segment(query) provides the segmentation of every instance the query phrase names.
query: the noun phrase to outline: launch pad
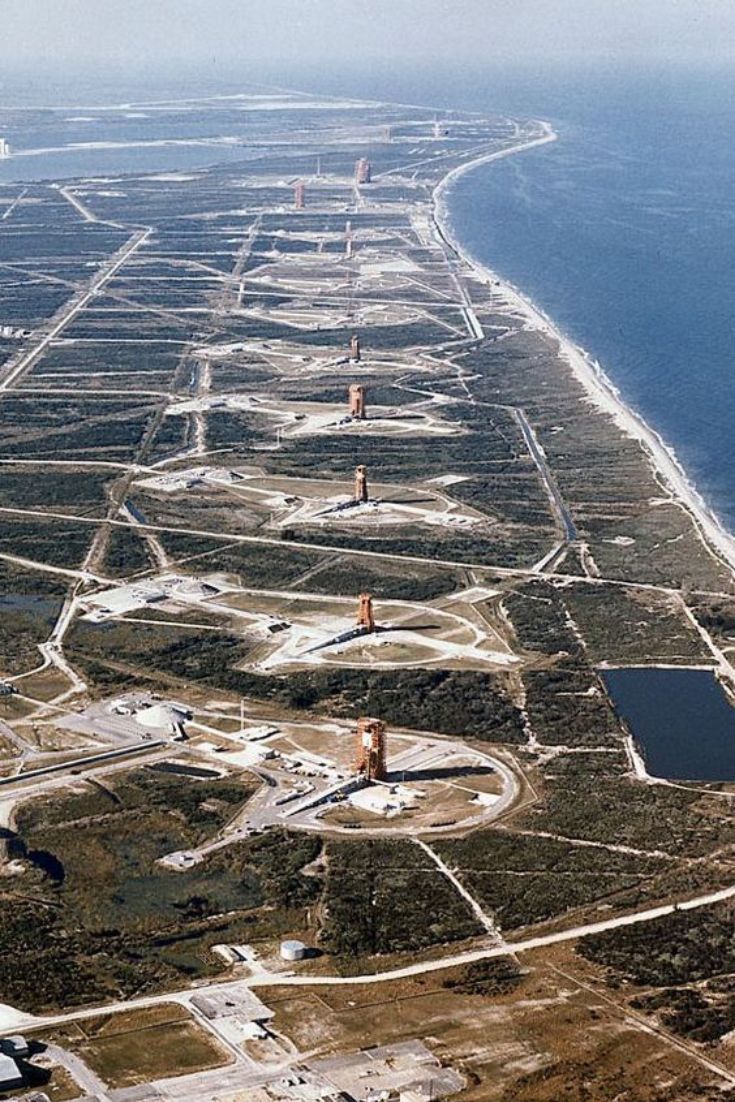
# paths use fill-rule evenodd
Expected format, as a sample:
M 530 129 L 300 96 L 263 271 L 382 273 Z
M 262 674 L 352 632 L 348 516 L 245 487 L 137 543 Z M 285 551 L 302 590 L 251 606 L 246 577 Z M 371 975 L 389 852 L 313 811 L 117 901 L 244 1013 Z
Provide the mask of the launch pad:
M 382 669 L 419 666 L 489 670 L 510 669 L 520 664 L 500 618 L 491 616 L 486 603 L 496 595 L 493 590 L 477 585 L 427 603 L 371 598 L 369 594 L 342 596 L 286 590 L 272 590 L 244 587 L 234 576 L 220 574 L 192 575 L 166 573 L 98 590 L 79 601 L 84 620 L 97 624 L 131 619 L 136 623 L 145 622 L 148 610 L 158 624 L 168 622 L 172 628 L 199 610 L 221 620 L 223 629 L 241 636 L 248 655 L 241 669 L 288 672 L 320 665 Z M 354 577 L 359 586 L 359 568 Z
M 370 406 L 367 415 L 351 412 L 351 403 L 296 401 L 234 392 L 221 395 L 207 395 L 189 399 L 178 399 L 171 403 L 165 413 L 168 418 L 213 412 L 249 413 L 272 421 L 274 434 L 278 438 L 299 437 L 337 433 L 355 433 L 384 436 L 416 434 L 431 436 L 451 436 L 463 433 L 461 426 L 442 418 L 439 412 L 440 404 L 427 401 L 420 409 L 381 405 Z
M 373 628 L 363 616 L 363 600 L 299 593 L 246 590 L 226 594 L 216 603 L 219 610 L 227 610 L 253 645 L 243 670 L 288 672 L 320 665 L 361 668 L 386 669 L 406 667 L 431 667 L 494 670 L 513 668 L 519 661 L 499 631 L 495 631 L 481 616 L 474 616 L 466 607 L 440 602 L 430 605 L 388 600 L 372 602 Z
M 266 782 L 219 839 L 190 851 L 168 855 L 163 862 L 178 870 L 202 861 L 212 852 L 270 826 L 350 834 L 358 830 L 366 834 L 445 833 L 490 822 L 510 807 L 520 793 L 514 763 L 506 754 L 477 749 L 457 740 L 393 728 L 376 718 L 364 717 L 357 720 L 257 723 L 244 720 L 239 731 L 217 713 L 198 711 L 187 727 L 186 761 L 234 773 L 255 769 Z

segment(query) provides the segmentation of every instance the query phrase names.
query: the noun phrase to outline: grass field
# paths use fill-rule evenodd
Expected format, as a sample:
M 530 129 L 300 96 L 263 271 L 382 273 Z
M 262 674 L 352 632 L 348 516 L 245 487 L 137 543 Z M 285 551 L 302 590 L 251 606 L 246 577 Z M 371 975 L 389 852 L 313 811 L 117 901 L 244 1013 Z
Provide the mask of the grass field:
M 221 1066 L 231 1062 L 231 1058 L 218 1043 L 196 1024 L 182 1007 L 171 1002 L 144 1009 L 90 1018 L 53 1031 L 39 1034 L 38 1039 L 47 1042 L 52 1041 L 78 1056 L 112 1089 L 132 1086 L 148 1081 Z

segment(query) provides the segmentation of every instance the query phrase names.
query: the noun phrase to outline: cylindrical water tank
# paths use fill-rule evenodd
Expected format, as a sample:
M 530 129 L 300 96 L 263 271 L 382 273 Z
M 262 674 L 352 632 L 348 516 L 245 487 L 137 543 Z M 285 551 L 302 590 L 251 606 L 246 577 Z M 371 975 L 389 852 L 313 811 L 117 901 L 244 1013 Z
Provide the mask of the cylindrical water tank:
M 307 949 L 304 943 L 298 940 L 286 940 L 281 943 L 280 951 L 282 959 L 289 961 L 296 961 L 303 960 L 306 955 Z

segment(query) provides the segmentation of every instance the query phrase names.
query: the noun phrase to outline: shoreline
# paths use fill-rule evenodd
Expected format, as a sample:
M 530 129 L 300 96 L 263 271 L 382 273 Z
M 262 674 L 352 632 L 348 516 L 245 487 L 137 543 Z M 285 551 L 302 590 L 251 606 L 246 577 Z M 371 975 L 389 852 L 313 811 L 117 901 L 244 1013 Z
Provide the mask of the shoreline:
M 690 479 L 672 447 L 647 423 L 642 415 L 624 401 L 619 390 L 598 362 L 559 329 L 552 319 L 519 289 L 475 257 L 468 246 L 458 239 L 451 223 L 448 194 L 452 186 L 462 176 L 481 165 L 556 141 L 559 136 L 547 122 L 541 122 L 543 133 L 539 137 L 496 152 L 480 156 L 455 167 L 442 178 L 432 192 L 432 219 L 440 239 L 484 281 L 495 285 L 509 307 L 523 319 L 526 328 L 539 331 L 559 344 L 559 353 L 583 388 L 589 400 L 599 412 L 608 414 L 625 435 L 637 441 L 645 453 L 656 475 L 675 501 L 689 513 L 705 546 L 726 568 L 735 574 L 735 536 L 726 527 Z

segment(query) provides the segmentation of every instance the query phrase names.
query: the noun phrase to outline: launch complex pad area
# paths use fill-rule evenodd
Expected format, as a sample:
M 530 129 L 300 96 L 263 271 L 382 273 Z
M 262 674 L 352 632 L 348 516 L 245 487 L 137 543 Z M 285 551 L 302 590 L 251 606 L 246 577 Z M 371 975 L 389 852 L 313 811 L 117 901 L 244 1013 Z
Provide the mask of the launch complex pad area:
M 89 177 L 0 187 L 0 944 L 0 1094 L 112 1102 L 429 1102 L 555 1102 L 589 1079 L 589 1102 L 635 1099 L 641 1083 L 665 1083 L 670 1098 L 715 1097 L 735 1083 L 730 987 L 709 973 L 731 939 L 730 895 L 735 824 L 728 786 L 668 785 L 652 777 L 607 693 L 604 672 L 627 664 L 695 668 L 728 684 L 734 579 L 634 441 L 588 397 L 553 339 L 506 286 L 461 255 L 446 220 L 446 186 L 466 165 L 547 145 L 555 136 L 546 123 L 251 89 L 229 98 L 98 108 L 0 109 L 0 128 L 12 162 L 30 141 L 43 150 L 51 121 L 66 151 L 165 143 L 212 147 L 211 167 L 166 172 L 108 171 Z

